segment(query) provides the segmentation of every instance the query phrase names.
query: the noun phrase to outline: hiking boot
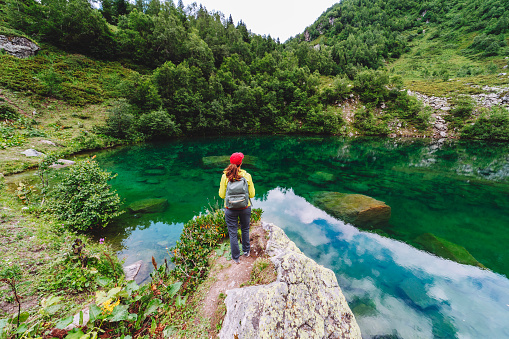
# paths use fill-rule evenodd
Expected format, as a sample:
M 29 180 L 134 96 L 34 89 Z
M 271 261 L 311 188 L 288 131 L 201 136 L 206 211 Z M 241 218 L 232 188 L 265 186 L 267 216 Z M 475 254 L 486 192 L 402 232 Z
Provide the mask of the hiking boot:
M 236 264 L 240 264 L 240 260 L 238 259 L 233 259 L 232 257 L 232 259 Z
M 244 252 L 244 256 L 246 257 L 249 257 L 250 255 L 250 250 L 246 252 Z

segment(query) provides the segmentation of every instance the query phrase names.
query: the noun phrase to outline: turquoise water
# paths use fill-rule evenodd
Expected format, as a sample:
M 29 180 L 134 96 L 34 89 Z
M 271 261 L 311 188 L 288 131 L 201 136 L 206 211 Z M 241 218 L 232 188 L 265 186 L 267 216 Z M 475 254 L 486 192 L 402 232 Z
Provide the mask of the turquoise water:
M 263 219 L 281 226 L 291 239 L 310 257 L 334 271 L 366 338 L 385 335 L 397 338 L 509 338 L 509 231 L 509 145 L 477 142 L 433 142 L 422 140 L 323 138 L 318 137 L 234 137 L 185 140 L 121 148 L 96 154 L 101 166 L 119 175 L 111 182 L 127 205 L 138 200 L 150 198 L 166 198 L 170 206 L 161 213 L 126 215 L 98 236 L 118 247 L 120 257 L 125 258 L 127 264 L 140 260 L 145 261 L 138 282 L 145 280 L 151 269 L 150 259 L 152 255 L 159 262 L 169 258 L 166 248 L 173 246 L 178 239 L 184 223 L 205 210 L 206 206 L 220 203 L 217 196 L 222 165 L 210 165 L 204 157 L 228 155 L 239 150 L 252 157 L 243 167 L 252 174 L 257 193 L 253 205 L 264 209 Z M 393 209 L 390 225 L 382 229 L 362 230 L 333 218 L 310 203 L 310 193 L 323 190 L 367 195 L 387 203 Z M 418 237 L 428 233 L 444 240 L 472 256 L 484 269 L 444 259 L 423 250 L 426 246 Z M 325 182 L 316 180 L 315 172 L 327 172 L 330 180 Z

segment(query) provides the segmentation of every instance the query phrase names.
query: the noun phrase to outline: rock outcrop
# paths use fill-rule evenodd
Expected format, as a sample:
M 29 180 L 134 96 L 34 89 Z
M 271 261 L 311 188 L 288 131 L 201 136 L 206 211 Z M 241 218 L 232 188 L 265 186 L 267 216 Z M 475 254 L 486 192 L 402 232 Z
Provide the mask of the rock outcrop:
M 23 37 L 8 37 L 4 35 L 0 35 L 0 50 L 4 49 L 3 50 L 9 54 L 19 58 L 26 58 L 35 55 L 40 48 L 34 43 L 28 39 Z
M 245 287 L 227 291 L 227 296 L 225 300 L 227 311 L 219 337 L 225 338 L 361 338 L 360 330 L 352 313 L 343 295 L 333 272 L 329 269 L 323 267 L 304 255 L 280 228 L 271 224 L 263 223 L 263 227 L 269 234 L 266 251 L 277 270 L 277 281 L 267 285 Z
M 312 204 L 332 215 L 342 220 L 360 227 L 381 226 L 388 224 L 391 216 L 391 208 L 383 202 L 367 196 L 359 194 L 350 194 L 335 192 L 315 192 L 312 196 Z

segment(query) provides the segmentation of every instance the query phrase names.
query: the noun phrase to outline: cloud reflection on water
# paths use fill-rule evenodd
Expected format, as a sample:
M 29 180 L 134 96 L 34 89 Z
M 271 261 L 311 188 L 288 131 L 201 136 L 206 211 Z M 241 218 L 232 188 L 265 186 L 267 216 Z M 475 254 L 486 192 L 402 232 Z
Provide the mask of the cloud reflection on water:
M 255 201 L 254 205 L 264 210 L 263 219 L 282 227 L 287 234 L 307 255 L 335 272 L 344 293 L 353 309 L 364 336 L 385 335 L 396 335 L 401 338 L 428 338 L 437 337 L 480 338 L 488 334 L 494 338 L 509 338 L 509 281 L 506 277 L 489 271 L 443 259 L 398 241 L 360 230 L 353 226 L 336 219 L 312 205 L 289 189 L 276 188 L 268 192 L 263 199 Z

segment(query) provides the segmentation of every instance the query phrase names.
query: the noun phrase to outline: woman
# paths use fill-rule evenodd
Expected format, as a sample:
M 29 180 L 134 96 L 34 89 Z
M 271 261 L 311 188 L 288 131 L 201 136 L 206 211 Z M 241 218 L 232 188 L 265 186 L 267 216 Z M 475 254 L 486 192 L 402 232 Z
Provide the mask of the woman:
M 249 198 L 255 197 L 255 189 L 252 180 L 251 175 L 244 170 L 240 168 L 244 157 L 243 153 L 237 152 L 239 153 L 233 153 L 230 158 L 230 164 L 224 171 L 220 182 L 219 195 L 222 199 L 225 199 L 225 218 L 228 229 L 230 241 L 232 259 L 238 264 L 240 256 L 240 252 L 238 244 L 237 233 L 238 225 L 240 220 L 240 224 L 242 235 L 242 248 L 244 256 L 248 257 L 250 254 L 249 229 L 250 225 L 251 207 L 251 203 L 250 198 L 246 203 L 246 207 L 238 208 L 239 209 L 229 208 L 225 198 L 227 193 L 228 184 L 231 183 L 243 180 L 247 181 L 247 186 Z

